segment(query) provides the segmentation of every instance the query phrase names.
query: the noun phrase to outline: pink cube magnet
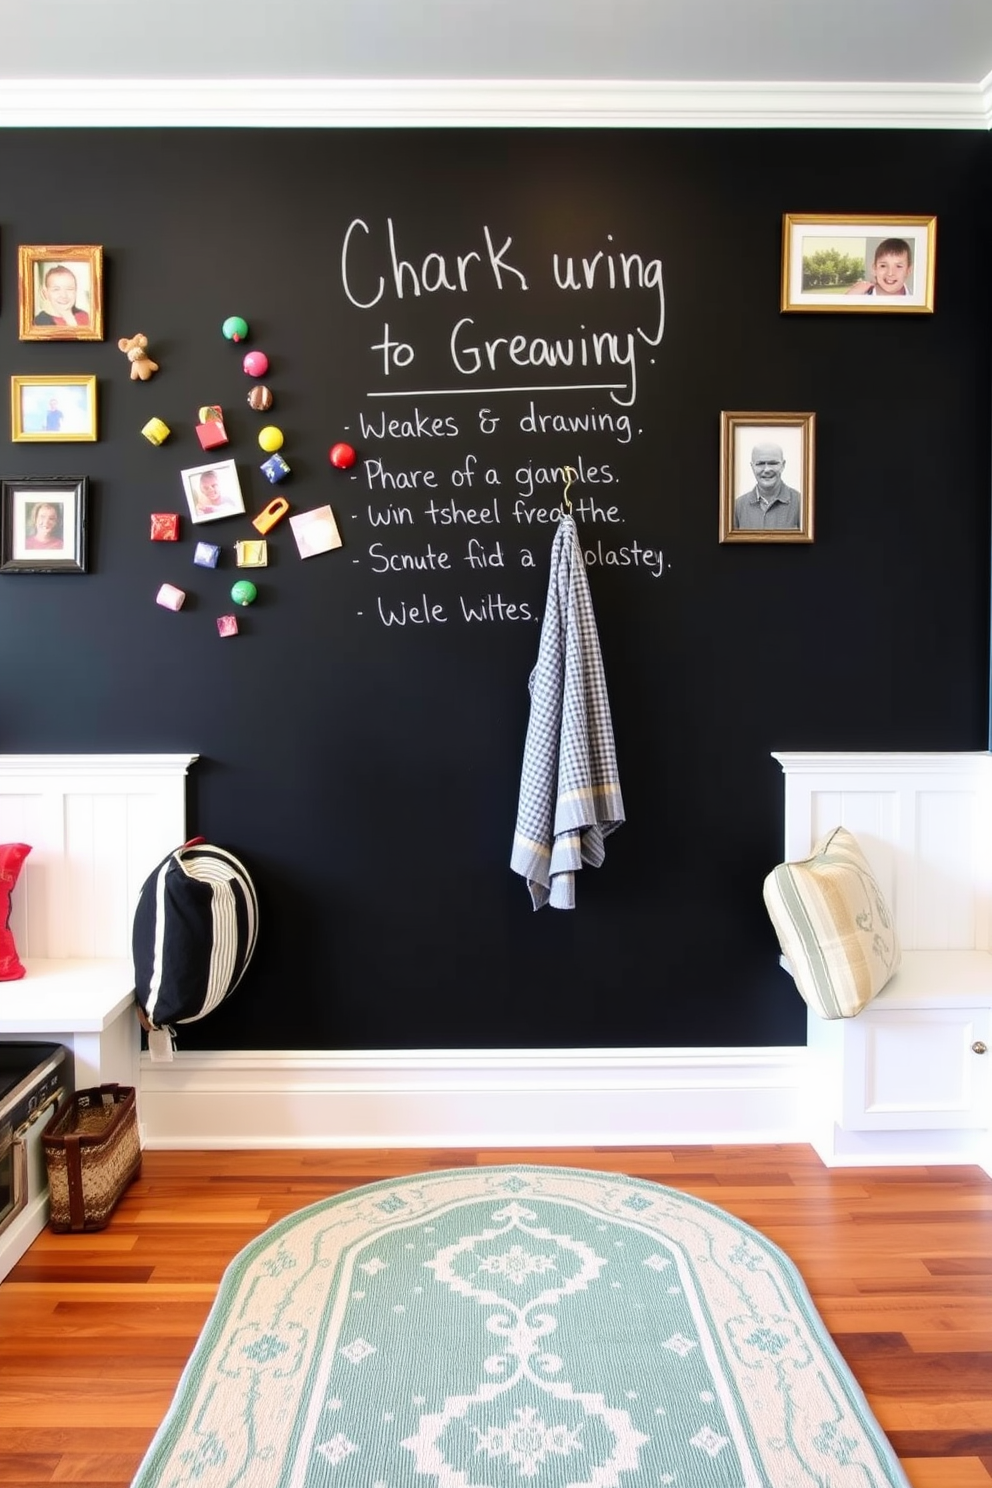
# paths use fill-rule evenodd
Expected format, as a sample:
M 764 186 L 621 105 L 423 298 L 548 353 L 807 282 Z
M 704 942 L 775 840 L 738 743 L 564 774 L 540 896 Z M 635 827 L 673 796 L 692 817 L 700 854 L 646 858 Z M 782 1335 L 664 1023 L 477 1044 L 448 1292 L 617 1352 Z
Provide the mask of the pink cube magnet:
M 225 637 L 234 636 L 238 634 L 238 623 L 237 618 L 233 615 L 225 615 L 217 618 L 217 629 L 220 636 Z
M 178 612 L 182 607 L 186 597 L 185 592 L 173 585 L 166 583 L 160 587 L 156 599 L 156 603 L 170 610 Z
M 179 530 L 179 515 L 174 513 L 152 513 L 151 518 L 151 529 L 150 536 L 152 541 L 177 541 Z
M 210 419 L 209 421 L 200 423 L 195 426 L 198 440 L 204 450 L 216 448 L 228 444 L 228 438 L 225 427 L 222 421 L 218 419 Z

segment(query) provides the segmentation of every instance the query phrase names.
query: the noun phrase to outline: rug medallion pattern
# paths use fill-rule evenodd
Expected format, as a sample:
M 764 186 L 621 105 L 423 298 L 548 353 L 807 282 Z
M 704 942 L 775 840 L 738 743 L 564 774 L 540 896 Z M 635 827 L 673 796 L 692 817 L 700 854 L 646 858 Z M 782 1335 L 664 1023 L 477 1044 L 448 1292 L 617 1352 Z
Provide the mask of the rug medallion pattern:
M 371 1185 L 309 1207 L 275 1225 L 233 1260 L 170 1410 L 134 1482 L 139 1488 L 584 1488 L 909 1488 L 898 1462 L 822 1323 L 794 1266 L 769 1240 L 716 1207 L 671 1189 L 613 1174 L 523 1166 L 461 1169 Z

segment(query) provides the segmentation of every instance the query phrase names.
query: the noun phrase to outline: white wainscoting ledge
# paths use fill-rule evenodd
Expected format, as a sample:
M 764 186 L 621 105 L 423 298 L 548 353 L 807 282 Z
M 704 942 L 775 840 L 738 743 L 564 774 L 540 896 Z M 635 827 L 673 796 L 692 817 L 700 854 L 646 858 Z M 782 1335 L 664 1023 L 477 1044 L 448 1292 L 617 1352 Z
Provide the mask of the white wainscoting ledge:
M 644 1145 L 803 1142 L 800 1111 L 807 1052 L 803 1047 L 730 1049 L 657 1049 L 293 1052 L 178 1052 L 172 1064 L 154 1063 L 143 1053 L 141 1069 L 143 1140 L 149 1148 L 195 1149 Z

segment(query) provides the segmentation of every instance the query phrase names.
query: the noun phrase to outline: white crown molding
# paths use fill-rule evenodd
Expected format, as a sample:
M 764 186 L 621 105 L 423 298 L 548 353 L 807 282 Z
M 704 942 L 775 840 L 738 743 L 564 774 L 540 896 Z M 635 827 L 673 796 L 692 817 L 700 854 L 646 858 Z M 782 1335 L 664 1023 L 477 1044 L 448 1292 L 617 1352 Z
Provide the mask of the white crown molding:
M 991 129 L 992 125 L 992 73 L 980 84 L 908 84 L 444 80 L 230 79 L 0 79 L 0 128 L 27 127 L 460 127 L 738 127 Z
M 992 129 L 992 71 L 981 82 L 979 86 L 982 102 L 981 106 L 984 113 L 987 128 Z

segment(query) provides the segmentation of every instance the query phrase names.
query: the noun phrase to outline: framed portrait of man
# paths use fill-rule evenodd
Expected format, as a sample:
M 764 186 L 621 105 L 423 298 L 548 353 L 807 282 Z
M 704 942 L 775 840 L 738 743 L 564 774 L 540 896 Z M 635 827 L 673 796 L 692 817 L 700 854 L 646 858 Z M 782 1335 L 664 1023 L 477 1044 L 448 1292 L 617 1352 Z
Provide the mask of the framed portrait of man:
M 721 477 L 719 539 L 721 543 L 744 542 L 807 543 L 814 541 L 814 463 L 815 413 L 722 412 L 721 417 Z

